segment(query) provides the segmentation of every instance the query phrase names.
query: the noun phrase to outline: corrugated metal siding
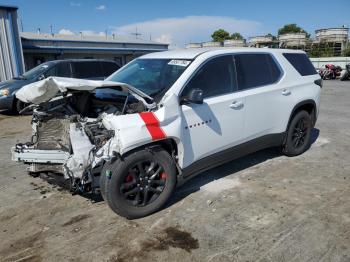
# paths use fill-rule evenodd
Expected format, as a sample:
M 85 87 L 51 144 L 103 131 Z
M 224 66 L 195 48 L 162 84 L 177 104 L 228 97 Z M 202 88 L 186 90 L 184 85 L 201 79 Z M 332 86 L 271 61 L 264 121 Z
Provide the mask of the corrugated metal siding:
M 2 8 L 0 5 L 0 81 L 7 80 L 24 73 L 24 65 L 22 49 L 19 33 L 17 19 L 17 13 L 15 9 Z

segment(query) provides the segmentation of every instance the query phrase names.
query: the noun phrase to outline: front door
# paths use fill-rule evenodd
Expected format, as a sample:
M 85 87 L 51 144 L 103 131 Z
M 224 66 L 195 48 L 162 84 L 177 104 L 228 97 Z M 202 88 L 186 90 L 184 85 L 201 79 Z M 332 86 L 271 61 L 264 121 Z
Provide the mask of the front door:
M 186 97 L 192 89 L 201 89 L 203 92 L 204 100 L 203 104 L 187 104 L 181 106 L 182 114 L 182 140 L 184 145 L 183 168 L 207 156 L 212 155 L 240 143 L 243 137 L 245 102 L 245 98 L 238 92 L 236 92 L 236 85 L 233 58 L 230 54 L 214 58 L 206 62 L 201 67 L 194 75 L 188 83 L 179 97 Z

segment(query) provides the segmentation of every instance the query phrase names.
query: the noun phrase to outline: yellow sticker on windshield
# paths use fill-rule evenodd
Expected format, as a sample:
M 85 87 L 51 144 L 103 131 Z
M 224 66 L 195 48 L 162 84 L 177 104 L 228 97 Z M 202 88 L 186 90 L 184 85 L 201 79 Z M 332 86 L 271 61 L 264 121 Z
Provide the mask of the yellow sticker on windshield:
M 167 64 L 169 65 L 173 65 L 187 67 L 189 65 L 191 61 L 187 60 L 172 60 Z

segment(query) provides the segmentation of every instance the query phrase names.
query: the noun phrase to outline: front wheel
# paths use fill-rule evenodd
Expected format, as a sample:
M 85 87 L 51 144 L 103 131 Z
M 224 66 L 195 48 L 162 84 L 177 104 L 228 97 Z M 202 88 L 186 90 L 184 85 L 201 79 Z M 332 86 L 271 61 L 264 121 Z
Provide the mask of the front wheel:
M 114 162 L 109 166 L 110 170 L 105 170 L 111 175 L 106 177 L 104 195 L 105 199 L 112 210 L 116 213 L 126 218 L 133 219 L 143 217 L 151 214 L 157 211 L 167 202 L 175 188 L 176 182 L 176 170 L 174 162 L 170 155 L 163 149 L 159 148 L 154 150 L 140 150 Z
M 29 104 L 23 102 L 18 99 L 15 99 L 14 102 L 13 106 L 13 110 L 12 110 L 14 114 L 20 114 L 20 113 L 23 109 L 29 105 Z
M 309 113 L 305 111 L 300 111 L 295 115 L 291 121 L 287 131 L 285 143 L 282 149 L 283 153 L 288 156 L 295 156 L 299 155 L 303 153 L 308 149 L 310 145 L 311 131 L 313 126 L 311 117 Z

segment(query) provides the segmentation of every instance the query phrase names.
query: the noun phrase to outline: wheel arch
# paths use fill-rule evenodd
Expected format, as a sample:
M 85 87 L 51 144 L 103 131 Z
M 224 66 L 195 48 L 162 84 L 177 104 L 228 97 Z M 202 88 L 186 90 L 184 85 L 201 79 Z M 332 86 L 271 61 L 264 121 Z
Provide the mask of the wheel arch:
M 169 137 L 164 139 L 155 141 L 151 141 L 144 144 L 136 147 L 132 149 L 121 154 L 121 157 L 124 157 L 133 153 L 137 151 L 142 150 L 147 148 L 151 149 L 155 149 L 160 147 L 167 151 L 172 158 L 176 161 L 177 161 L 178 151 L 179 153 L 178 143 L 175 138 Z
M 306 99 L 308 100 L 304 100 L 296 104 L 291 112 L 286 130 L 287 131 L 289 127 L 290 123 L 293 118 L 299 111 L 304 110 L 308 112 L 310 114 L 312 121 L 313 126 L 315 125 L 317 118 L 317 109 L 316 102 L 312 99 Z

